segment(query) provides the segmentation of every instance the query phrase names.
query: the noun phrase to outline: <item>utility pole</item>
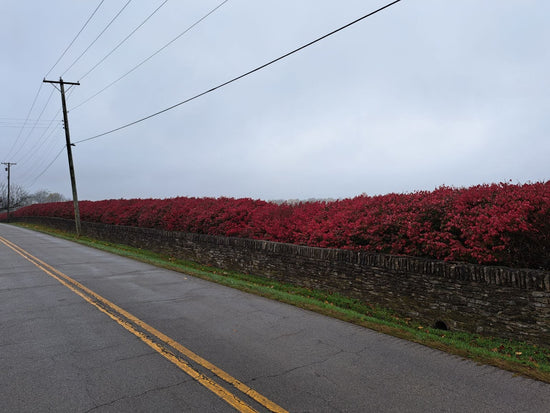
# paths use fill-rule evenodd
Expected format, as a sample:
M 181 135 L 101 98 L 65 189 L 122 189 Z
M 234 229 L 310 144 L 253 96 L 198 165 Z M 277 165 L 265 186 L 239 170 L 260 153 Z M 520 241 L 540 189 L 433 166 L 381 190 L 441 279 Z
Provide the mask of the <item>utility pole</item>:
M 42 82 L 54 84 L 59 84 L 60 88 L 62 103 L 66 144 L 68 159 L 72 190 L 73 198 L 76 232 L 77 236 L 81 236 L 81 226 L 79 208 L 76 184 L 72 154 L 69 127 L 64 85 L 80 85 L 80 82 L 64 82 L 61 76 L 59 81 L 53 81 L 44 79 Z
M 7 222 L 9 222 L 10 206 L 10 177 L 11 167 L 12 165 L 16 165 L 16 163 L 4 162 L 1 164 L 6 165 L 5 169 L 8 173 L 7 177 L 8 177 L 7 197 Z

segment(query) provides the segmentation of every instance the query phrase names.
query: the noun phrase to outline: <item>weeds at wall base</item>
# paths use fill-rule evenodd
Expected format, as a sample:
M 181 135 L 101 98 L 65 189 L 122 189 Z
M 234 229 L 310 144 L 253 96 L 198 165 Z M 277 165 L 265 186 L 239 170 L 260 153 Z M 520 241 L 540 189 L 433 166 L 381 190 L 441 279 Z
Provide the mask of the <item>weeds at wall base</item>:
M 42 232 L 102 250 L 193 276 L 289 304 L 371 329 L 386 334 L 411 341 L 483 364 L 490 365 L 541 381 L 550 383 L 550 347 L 544 347 L 511 340 L 506 340 L 459 332 L 439 330 L 431 326 L 421 325 L 407 318 L 403 318 L 391 311 L 337 294 L 279 283 L 266 278 L 224 270 L 177 259 L 137 248 L 95 240 L 87 237 L 76 237 L 75 235 L 43 226 L 19 223 L 18 226 Z

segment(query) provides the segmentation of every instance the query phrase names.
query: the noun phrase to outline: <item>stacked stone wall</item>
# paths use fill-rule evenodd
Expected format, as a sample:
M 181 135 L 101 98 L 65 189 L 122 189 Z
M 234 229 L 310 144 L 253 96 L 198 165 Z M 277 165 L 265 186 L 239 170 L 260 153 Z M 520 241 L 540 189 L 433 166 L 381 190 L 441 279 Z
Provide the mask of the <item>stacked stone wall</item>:
M 83 235 L 150 250 L 199 263 L 261 276 L 300 286 L 334 292 L 388 308 L 405 317 L 410 317 L 428 325 L 444 325 L 452 330 L 472 332 L 548 345 L 550 341 L 550 272 L 537 270 L 487 266 L 333 249 L 327 249 L 248 239 L 224 237 L 82 222 Z M 16 220 L 45 225 L 74 232 L 74 221 L 54 218 L 29 217 Z

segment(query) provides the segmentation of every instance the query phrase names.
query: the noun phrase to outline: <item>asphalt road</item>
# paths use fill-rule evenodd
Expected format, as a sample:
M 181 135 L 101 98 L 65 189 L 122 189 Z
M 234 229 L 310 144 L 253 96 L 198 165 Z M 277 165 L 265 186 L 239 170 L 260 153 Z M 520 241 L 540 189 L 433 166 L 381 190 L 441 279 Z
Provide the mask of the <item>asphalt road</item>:
M 2 224 L 0 230 L 0 410 L 6 412 L 227 412 L 233 411 L 352 412 L 550 412 L 550 385 L 520 377 L 373 331 L 171 271 L 165 270 L 34 232 Z

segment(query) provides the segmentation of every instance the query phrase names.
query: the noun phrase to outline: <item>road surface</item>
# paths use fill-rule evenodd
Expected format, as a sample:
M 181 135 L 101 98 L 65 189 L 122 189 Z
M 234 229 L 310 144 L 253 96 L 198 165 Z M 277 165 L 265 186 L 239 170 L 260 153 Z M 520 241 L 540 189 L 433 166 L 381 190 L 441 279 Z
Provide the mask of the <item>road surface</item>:
M 292 412 L 550 412 L 550 385 L 524 378 L 350 324 L 185 275 L 148 265 L 21 228 L 0 224 L 0 400 L 1 412 L 227 412 L 235 411 Z

